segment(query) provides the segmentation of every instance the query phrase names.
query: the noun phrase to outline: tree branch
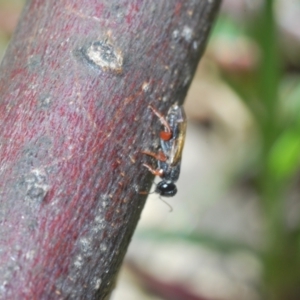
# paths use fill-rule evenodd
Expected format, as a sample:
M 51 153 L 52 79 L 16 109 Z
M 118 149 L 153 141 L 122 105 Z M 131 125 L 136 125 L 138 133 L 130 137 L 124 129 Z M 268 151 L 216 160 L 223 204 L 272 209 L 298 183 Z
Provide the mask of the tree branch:
M 0 155 L 1 159 L 0 168 L 0 298 L 8 299 L 104 299 L 110 294 L 118 271 L 142 209 L 146 196 L 142 194 L 150 188 L 152 177 L 142 165 L 148 158 L 141 154 L 142 150 L 151 149 L 157 141 L 160 125 L 156 118 L 147 108 L 150 103 L 162 112 L 166 112 L 173 102 L 182 103 L 202 52 L 214 17 L 219 4 L 218 0 L 203 1 L 187 0 L 162 1 L 70 0 L 32 0 L 27 2 L 17 29 L 1 65 L 0 86 Z

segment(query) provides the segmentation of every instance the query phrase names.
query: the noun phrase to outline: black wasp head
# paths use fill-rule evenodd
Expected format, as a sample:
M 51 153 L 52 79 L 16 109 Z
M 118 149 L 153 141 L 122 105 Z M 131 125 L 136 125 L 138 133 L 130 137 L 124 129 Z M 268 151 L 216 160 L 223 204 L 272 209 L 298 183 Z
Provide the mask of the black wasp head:
M 162 181 L 157 184 L 155 192 L 161 195 L 162 196 L 167 197 L 171 197 L 175 196 L 177 192 L 177 188 L 175 184 L 172 182 Z

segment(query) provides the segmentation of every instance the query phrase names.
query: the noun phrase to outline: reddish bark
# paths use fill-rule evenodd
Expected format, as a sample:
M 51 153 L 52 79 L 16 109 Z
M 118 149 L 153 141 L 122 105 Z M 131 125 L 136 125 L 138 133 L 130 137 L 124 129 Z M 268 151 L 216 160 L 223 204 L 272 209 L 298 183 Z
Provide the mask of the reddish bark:
M 105 299 L 111 290 L 117 273 L 139 217 L 146 197 L 138 192 L 149 190 L 152 177 L 142 165 L 148 158 L 141 154 L 140 150 L 151 149 L 157 141 L 160 124 L 147 107 L 150 103 L 162 112 L 166 112 L 172 103 L 183 100 L 207 38 L 219 1 L 174 0 L 170 1 L 112 0 L 30 0 L 26 5 L 21 20 L 1 66 L 0 85 L 0 155 L 1 159 L 0 170 L 0 299 Z

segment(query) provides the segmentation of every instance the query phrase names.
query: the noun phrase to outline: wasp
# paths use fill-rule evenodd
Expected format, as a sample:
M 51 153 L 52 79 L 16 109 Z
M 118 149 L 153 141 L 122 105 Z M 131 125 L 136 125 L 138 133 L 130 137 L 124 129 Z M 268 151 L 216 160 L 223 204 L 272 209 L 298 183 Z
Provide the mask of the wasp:
M 181 160 L 186 134 L 186 116 L 183 107 L 175 104 L 170 107 L 166 116 L 165 117 L 153 107 L 149 106 L 152 111 L 158 118 L 162 125 L 162 129 L 160 132 L 160 145 L 157 153 L 146 151 L 142 151 L 142 153 L 151 156 L 157 160 L 157 169 L 148 164 L 143 164 L 153 175 L 158 176 L 162 179 L 156 186 L 155 192 L 162 196 L 171 197 L 177 193 L 177 188 L 175 184 L 179 177 L 180 173 Z

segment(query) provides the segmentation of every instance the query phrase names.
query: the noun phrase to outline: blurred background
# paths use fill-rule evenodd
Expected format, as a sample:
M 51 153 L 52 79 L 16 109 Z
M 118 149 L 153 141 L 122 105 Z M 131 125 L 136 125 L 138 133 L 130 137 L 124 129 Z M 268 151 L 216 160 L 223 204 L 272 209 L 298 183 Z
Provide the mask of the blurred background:
M 149 197 L 126 257 L 116 288 L 112 296 L 113 300 L 256 300 L 264 299 L 289 300 L 300 299 L 300 234 L 299 167 L 300 159 L 300 0 L 224 0 L 204 56 L 201 61 L 185 102 L 185 107 L 188 118 L 188 127 L 177 196 L 165 200 L 172 206 L 173 211 L 154 194 Z M 0 58 L 2 56 L 15 26 L 24 1 L 20 0 L 0 0 Z

